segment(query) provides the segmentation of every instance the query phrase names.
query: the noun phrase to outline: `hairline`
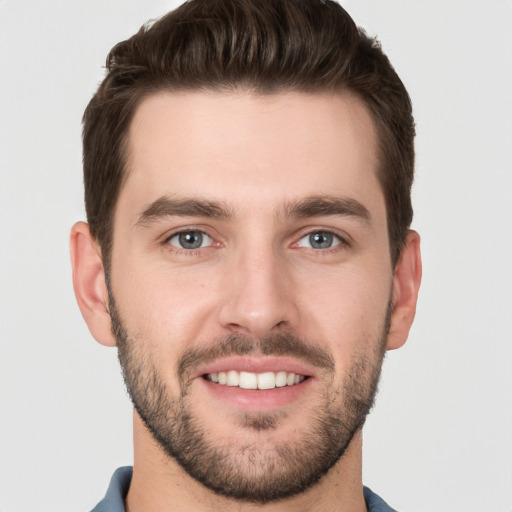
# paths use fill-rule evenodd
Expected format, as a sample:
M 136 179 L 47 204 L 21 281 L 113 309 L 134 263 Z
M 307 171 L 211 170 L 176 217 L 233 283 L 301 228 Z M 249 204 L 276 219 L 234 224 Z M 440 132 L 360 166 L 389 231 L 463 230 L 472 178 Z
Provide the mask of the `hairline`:
M 384 156 L 384 131 L 386 127 L 385 123 L 381 123 L 369 103 L 362 95 L 345 84 L 334 86 L 321 85 L 314 87 L 303 87 L 284 84 L 276 84 L 269 86 L 254 84 L 247 81 L 233 84 L 220 82 L 206 86 L 190 85 L 175 85 L 164 83 L 147 84 L 138 88 L 138 92 L 134 94 L 126 106 L 130 112 L 119 146 L 121 162 L 121 177 L 111 212 L 105 244 L 106 248 L 102 247 L 102 257 L 105 270 L 110 270 L 114 236 L 115 218 L 120 195 L 131 172 L 129 163 L 133 148 L 131 141 L 131 136 L 133 121 L 142 104 L 150 98 L 162 94 L 189 93 L 210 93 L 222 95 L 249 94 L 256 98 L 269 98 L 288 93 L 297 93 L 307 96 L 330 95 L 356 99 L 369 115 L 376 138 L 375 152 L 376 162 L 375 173 L 385 200 L 386 216 L 386 227 L 388 238 L 388 246 L 393 268 L 398 260 L 401 249 L 399 246 L 397 258 L 393 256 L 392 239 L 390 232 L 389 211 L 386 191 L 381 178 L 384 174 L 383 167 L 386 160 Z

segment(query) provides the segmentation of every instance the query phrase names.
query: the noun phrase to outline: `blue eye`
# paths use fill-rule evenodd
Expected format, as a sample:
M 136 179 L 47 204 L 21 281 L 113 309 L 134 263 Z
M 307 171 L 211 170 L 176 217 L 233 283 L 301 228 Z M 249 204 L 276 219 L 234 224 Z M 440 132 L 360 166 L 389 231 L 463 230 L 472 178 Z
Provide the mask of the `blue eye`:
M 169 238 L 168 243 L 171 245 L 182 249 L 193 250 L 211 245 L 213 241 L 212 238 L 202 231 L 192 230 L 178 233 Z
M 327 249 L 332 248 L 341 244 L 342 242 L 340 238 L 334 234 L 330 232 L 326 231 L 316 231 L 309 234 L 301 238 L 297 246 L 310 248 L 319 250 L 320 249 Z

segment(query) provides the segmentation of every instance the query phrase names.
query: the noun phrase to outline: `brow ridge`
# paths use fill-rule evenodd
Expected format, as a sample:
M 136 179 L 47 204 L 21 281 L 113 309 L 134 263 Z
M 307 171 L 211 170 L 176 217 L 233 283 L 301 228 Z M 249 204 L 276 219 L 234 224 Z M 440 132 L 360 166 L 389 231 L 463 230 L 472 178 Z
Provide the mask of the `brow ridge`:
M 167 196 L 162 196 L 150 204 L 139 216 L 136 225 L 141 226 L 149 224 L 161 218 L 171 216 L 189 216 L 206 217 L 225 220 L 233 217 L 233 214 L 227 206 L 219 202 L 197 198 L 178 198 Z
M 285 217 L 301 218 L 336 215 L 337 216 L 354 217 L 368 223 L 371 221 L 371 216 L 369 211 L 365 206 L 355 199 L 330 195 L 319 195 L 317 196 L 312 196 L 291 202 L 285 206 L 284 213 Z
M 148 205 L 140 215 L 136 224 L 142 227 L 167 216 L 178 216 L 205 217 L 224 220 L 232 219 L 234 215 L 231 208 L 223 203 L 202 198 L 183 198 L 167 196 L 162 196 Z M 281 212 L 284 218 L 293 218 L 297 219 L 324 216 L 335 216 L 353 217 L 370 224 L 371 218 L 369 210 L 355 199 L 329 195 L 315 195 L 287 203 Z

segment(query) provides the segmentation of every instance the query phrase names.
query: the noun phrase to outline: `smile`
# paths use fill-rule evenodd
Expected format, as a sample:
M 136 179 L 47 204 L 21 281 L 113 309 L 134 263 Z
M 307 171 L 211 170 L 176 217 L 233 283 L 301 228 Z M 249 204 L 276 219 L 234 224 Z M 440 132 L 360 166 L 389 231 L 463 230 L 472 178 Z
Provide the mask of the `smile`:
M 280 371 L 276 372 L 253 373 L 242 371 L 231 370 L 205 374 L 204 378 L 214 383 L 226 386 L 237 387 L 244 389 L 255 389 L 266 390 L 288 386 L 293 386 L 300 383 L 305 380 L 305 376 L 291 372 Z

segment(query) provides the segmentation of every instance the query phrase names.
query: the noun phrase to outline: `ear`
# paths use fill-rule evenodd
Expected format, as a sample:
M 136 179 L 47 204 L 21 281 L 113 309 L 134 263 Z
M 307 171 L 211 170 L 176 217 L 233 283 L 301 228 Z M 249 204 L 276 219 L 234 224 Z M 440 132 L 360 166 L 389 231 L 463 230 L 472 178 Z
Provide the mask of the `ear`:
M 108 309 L 108 294 L 105 279 L 105 275 L 100 247 L 90 232 L 88 224 L 79 221 L 72 227 L 70 237 L 70 248 L 74 290 L 78 305 L 91 333 L 98 342 L 107 346 L 115 346 L 115 339 L 112 333 L 110 316 Z
M 392 312 L 390 330 L 388 338 L 387 349 L 395 349 L 401 347 L 406 341 L 415 316 L 417 298 L 421 280 L 422 270 L 420 247 L 420 238 L 417 232 L 413 231 L 409 231 L 399 259 L 394 270 L 393 284 L 392 303 L 393 308 Z

